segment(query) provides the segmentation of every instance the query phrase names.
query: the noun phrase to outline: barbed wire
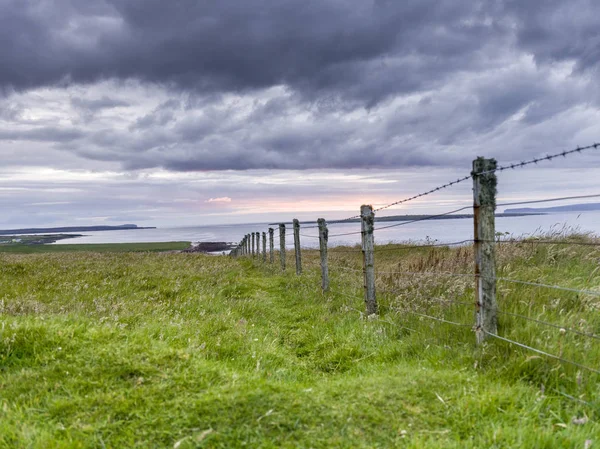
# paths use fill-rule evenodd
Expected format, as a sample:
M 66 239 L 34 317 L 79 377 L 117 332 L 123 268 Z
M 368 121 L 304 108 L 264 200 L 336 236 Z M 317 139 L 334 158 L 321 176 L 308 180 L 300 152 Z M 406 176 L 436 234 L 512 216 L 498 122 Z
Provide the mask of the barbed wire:
M 422 218 L 406 221 L 392 225 L 375 228 L 374 231 L 386 229 L 405 225 L 418 222 L 450 215 L 454 213 L 463 211 L 468 209 L 472 209 L 472 205 L 443 213 L 431 215 Z
M 380 317 L 377 321 L 389 324 L 396 327 L 403 329 L 406 329 L 412 332 L 418 333 L 420 334 L 421 332 L 417 330 L 395 323 L 391 321 L 385 320 Z
M 558 197 L 546 199 L 538 200 L 532 200 L 516 202 L 505 203 L 497 204 L 497 207 L 502 207 L 518 205 L 535 204 L 541 203 L 561 201 L 579 199 L 584 199 L 595 198 L 600 197 L 600 194 L 592 194 L 590 195 L 582 195 L 563 197 Z
M 333 268 L 341 269 L 341 270 L 357 272 L 363 273 L 363 269 L 358 269 L 347 267 L 345 267 L 333 265 L 330 264 L 329 266 Z
M 561 152 L 516 163 L 512 163 L 499 166 L 493 169 L 470 174 L 451 182 L 439 186 L 429 190 L 410 197 L 399 200 L 373 210 L 375 212 L 387 209 L 434 193 L 470 179 L 474 176 L 478 176 L 526 166 L 544 161 L 550 161 L 556 158 L 563 157 L 576 153 L 600 147 L 600 143 L 594 143 L 583 147 L 579 146 L 574 149 Z M 360 214 L 337 220 L 332 220 L 330 224 L 342 223 L 351 220 L 361 218 Z M 520 204 L 532 204 L 535 202 L 521 202 L 519 203 L 507 203 L 499 205 L 501 207 Z M 303 227 L 306 229 L 319 227 L 317 225 Z M 578 198 L 590 197 L 596 197 L 596 195 L 581 196 Z M 563 199 L 574 199 L 577 197 L 566 197 Z M 340 234 L 337 236 L 349 235 L 353 235 L 350 233 L 348 234 Z M 539 203 L 544 201 L 535 201 Z M 552 200 L 557 201 L 558 199 Z
M 459 323 L 432 316 L 413 311 L 408 310 L 392 309 L 398 312 L 409 313 L 418 316 L 444 323 L 453 325 L 461 327 L 467 327 L 471 328 L 474 327 L 470 324 Z
M 497 312 L 502 314 L 520 318 L 529 321 L 566 331 L 577 334 L 583 336 L 595 339 L 600 340 L 600 335 L 593 334 L 584 332 L 565 326 L 559 325 L 534 318 L 519 314 L 505 311 L 501 310 L 497 310 Z
M 375 246 L 375 253 L 382 252 L 398 251 L 414 249 L 427 248 L 439 247 L 441 248 L 445 247 L 458 246 L 468 243 L 472 243 L 474 242 L 473 238 L 461 241 L 444 243 L 434 244 L 408 245 L 398 244 L 399 246 L 391 248 L 383 248 L 379 249 Z M 328 254 L 343 253 L 363 253 L 362 249 L 337 249 L 338 247 L 333 246 L 328 248 Z M 319 250 L 319 248 L 303 247 L 303 250 L 315 251 Z M 304 237 L 310 237 L 309 235 Z M 488 241 L 484 240 L 480 240 L 483 241 Z
M 565 157 L 568 155 L 581 152 L 586 150 L 593 149 L 597 149 L 600 145 L 599 143 L 595 143 L 590 145 L 582 147 L 578 147 L 572 150 L 565 151 L 528 160 L 517 163 L 508 164 L 497 167 L 493 169 L 475 173 L 473 173 L 473 176 L 478 176 L 492 173 L 509 169 L 521 168 L 522 167 L 533 164 L 536 164 L 542 161 L 551 160 L 560 157 Z
M 527 244 L 525 243 L 534 244 L 561 245 L 588 246 L 596 247 L 600 246 L 600 241 L 599 243 L 589 242 L 567 241 L 551 240 L 537 240 L 534 238 L 521 240 L 517 239 L 505 240 L 479 240 L 480 242 L 493 243 L 521 244 Z
M 378 208 L 373 209 L 373 212 L 378 212 L 392 207 L 398 205 L 426 196 L 460 183 L 472 178 L 471 174 L 451 182 L 441 185 L 432 189 L 407 198 L 400 200 L 394 202 Z M 338 220 L 333 221 L 332 224 L 344 222 L 356 219 L 361 218 L 360 214 Z
M 464 273 L 442 272 L 430 272 L 426 271 L 412 272 L 401 272 L 393 271 L 395 272 L 381 271 L 375 271 L 375 275 L 380 274 L 387 274 L 410 275 L 420 275 L 424 276 L 431 275 L 447 276 L 452 277 L 477 277 L 475 273 Z
M 541 350 L 527 345 L 498 335 L 481 329 L 480 331 L 487 335 L 506 342 L 517 346 L 537 353 L 553 359 L 579 367 L 579 368 L 587 370 L 596 374 L 600 374 L 600 371 L 570 360 L 564 358 Z
M 585 294 L 592 296 L 596 296 L 600 297 L 600 291 L 594 291 L 577 289 L 546 284 L 518 280 L 507 278 L 500 277 L 496 277 L 495 280 L 503 282 L 507 282 L 544 288 L 554 289 L 558 290 L 571 292 Z M 483 278 L 488 280 L 491 278 Z
M 430 300 L 433 300 L 439 303 L 450 303 L 454 304 L 470 306 L 474 306 L 476 304 L 467 302 L 441 298 L 430 298 Z M 378 294 L 379 293 L 388 293 L 395 294 L 404 293 L 403 291 L 394 289 L 377 289 Z
M 346 249 L 348 250 L 342 249 L 336 249 L 336 247 L 331 247 L 333 248 L 328 249 L 328 254 L 347 253 L 361 253 L 364 251 L 361 249 Z
M 318 236 L 311 236 L 303 234 L 298 234 L 302 237 L 308 238 L 319 239 L 321 238 Z
M 538 163 L 547 160 L 549 161 L 556 158 L 561 157 L 591 149 L 597 149 L 600 145 L 598 142 L 590 145 L 582 147 L 579 146 L 573 150 L 565 151 L 528 160 L 517 163 L 513 163 L 499 166 L 494 169 L 470 174 L 451 182 L 439 186 L 429 190 L 413 196 L 393 202 L 384 206 L 374 209 L 374 212 L 376 212 L 390 208 L 431 194 L 468 180 L 477 174 L 477 176 L 516 168 Z M 337 222 L 342 222 L 360 218 L 361 214 L 339 220 L 334 220 Z
M 457 246 L 462 245 L 466 243 L 471 243 L 475 241 L 472 239 L 454 242 L 435 244 L 429 244 L 406 246 L 402 245 L 402 246 L 391 248 L 384 248 L 378 249 L 375 247 L 374 253 L 378 253 L 378 252 L 397 251 L 415 249 L 425 248 L 442 247 Z
M 546 288 L 583 294 L 600 297 L 600 291 L 593 291 L 559 286 L 512 279 L 501 277 L 496 277 L 494 278 L 483 278 L 485 279 L 531 286 L 542 288 Z M 419 275 L 423 276 L 432 275 L 455 277 L 481 277 L 473 273 L 434 272 L 422 272 L 382 271 L 375 271 L 375 275 Z M 344 267 L 337 265 L 330 265 L 331 268 L 336 268 L 344 271 L 348 271 L 360 273 L 364 273 L 364 269 L 359 269 L 348 267 Z
M 362 234 L 362 231 L 355 231 L 357 232 L 352 232 L 337 234 L 329 234 L 328 238 L 335 237 L 346 236 L 353 235 Z
M 578 402 L 585 405 L 596 409 L 597 405 L 591 403 L 575 397 L 566 393 L 560 391 L 553 387 L 553 391 L 573 401 Z
M 402 200 L 397 201 L 381 207 L 374 209 L 374 212 L 376 212 L 387 209 L 396 205 L 402 204 L 411 201 L 434 193 L 465 181 L 471 178 L 471 174 L 467 176 L 463 177 L 451 182 L 441 185 L 430 190 L 413 196 Z

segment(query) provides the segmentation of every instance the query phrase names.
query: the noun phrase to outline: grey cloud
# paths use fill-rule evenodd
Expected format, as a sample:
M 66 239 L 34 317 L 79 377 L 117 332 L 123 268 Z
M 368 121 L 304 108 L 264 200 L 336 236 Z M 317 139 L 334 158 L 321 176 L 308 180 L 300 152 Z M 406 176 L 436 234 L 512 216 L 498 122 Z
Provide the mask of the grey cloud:
M 71 142 L 81 138 L 85 135 L 81 130 L 70 128 L 50 127 L 44 126 L 25 130 L 0 130 L 0 140 L 20 140 L 40 142 Z
M 96 111 L 104 109 L 109 109 L 118 107 L 129 106 L 129 103 L 125 101 L 109 97 L 105 95 L 100 98 L 96 99 L 88 99 L 77 97 L 71 99 L 71 104 L 78 108 L 92 111 Z
M 480 3 L 467 1 L 376 1 L 372 2 L 332 0 L 309 2 L 298 0 L 266 1 L 258 0 L 180 1 L 168 4 L 161 0 L 106 0 L 94 2 L 94 6 L 71 0 L 6 0 L 0 6 L 0 40 L 13 44 L 0 48 L 0 56 L 4 62 L 0 71 L 0 85 L 6 88 L 26 89 L 38 86 L 71 83 L 89 83 L 108 78 L 135 79 L 206 92 L 258 89 L 280 84 L 288 85 L 312 98 L 331 93 L 373 105 L 393 94 L 426 88 L 445 79 L 448 74 L 478 62 L 477 52 L 489 44 L 498 45 L 498 39 L 511 31 L 501 20 L 493 19 Z
M 286 0 L 221 0 L 165 2 L 161 0 L 100 0 L 92 3 L 73 0 L 0 0 L 0 39 L 12 44 L 0 47 L 0 84 L 10 99 L 0 104 L 0 141 L 49 143 L 69 156 L 64 159 L 91 169 L 111 164 L 130 171 L 161 167 L 172 171 L 273 169 L 374 168 L 464 165 L 484 147 L 492 153 L 509 147 L 521 158 L 520 146 L 533 155 L 548 151 L 547 147 L 576 144 L 576 138 L 599 135 L 588 122 L 599 106 L 598 79 L 591 76 L 599 46 L 593 18 L 599 7 L 589 0 L 520 2 L 505 0 L 491 2 L 415 0 L 410 1 Z M 53 92 L 68 92 L 66 101 L 43 97 L 29 92 L 39 86 L 53 86 Z M 48 117 L 31 119 L 42 108 Z
M 576 62 L 576 67 L 581 70 L 598 69 L 600 62 L 600 32 L 597 19 L 600 15 L 600 3 L 594 0 L 582 0 L 571 2 L 566 2 L 558 0 L 537 0 L 524 2 L 516 0 L 502 2 L 504 12 L 512 18 L 516 25 L 518 45 L 532 53 L 540 63 L 570 60 Z
M 135 123 L 131 124 L 129 128 L 130 131 L 143 130 L 153 127 L 161 127 L 168 124 L 174 120 L 174 110 L 182 109 L 179 101 L 175 100 L 168 100 L 156 108 L 151 112 L 143 116 L 136 119 Z

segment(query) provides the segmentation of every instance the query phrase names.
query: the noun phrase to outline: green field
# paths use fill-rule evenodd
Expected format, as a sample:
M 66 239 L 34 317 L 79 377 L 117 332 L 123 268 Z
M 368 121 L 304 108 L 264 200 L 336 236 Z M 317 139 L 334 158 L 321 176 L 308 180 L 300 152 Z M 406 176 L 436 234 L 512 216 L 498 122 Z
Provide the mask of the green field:
M 305 273 L 296 277 L 288 254 L 288 274 L 256 261 L 191 254 L 118 253 L 0 254 L 0 448 L 9 448 L 379 448 L 593 448 L 600 444 L 600 425 L 598 421 L 599 376 L 495 340 L 476 349 L 471 306 L 450 306 L 443 300 L 473 302 L 472 279 L 435 276 L 398 278 L 390 274 L 378 278 L 381 317 L 366 320 L 363 311 L 359 254 L 331 251 L 332 292 L 321 294 L 316 252 L 304 252 Z M 499 275 L 596 290 L 600 282 L 596 247 L 527 244 L 499 246 Z M 577 327 L 586 332 L 600 333 L 600 309 L 597 297 L 499 284 L 499 305 L 508 310 Z M 500 319 L 503 334 L 596 368 L 600 367 L 600 344 L 509 316 Z M 379 271 L 469 271 L 473 250 L 440 248 L 408 250 L 389 246 L 375 256 Z M 428 320 L 412 312 L 433 315 L 467 325 L 460 327 Z
M 0 244 L 0 253 L 17 253 L 22 254 L 45 253 L 81 252 L 157 252 L 175 250 L 182 250 L 190 247 L 190 242 L 158 242 L 156 243 L 121 243 L 99 244 L 56 244 L 48 245 L 12 244 Z

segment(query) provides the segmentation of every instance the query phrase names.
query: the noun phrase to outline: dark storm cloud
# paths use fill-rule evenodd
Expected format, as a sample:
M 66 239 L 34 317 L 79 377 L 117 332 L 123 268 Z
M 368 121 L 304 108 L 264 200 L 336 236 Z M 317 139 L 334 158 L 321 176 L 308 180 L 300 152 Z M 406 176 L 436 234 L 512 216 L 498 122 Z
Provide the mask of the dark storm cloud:
M 203 91 L 224 91 L 263 88 L 279 84 L 289 85 L 311 96 L 326 92 L 343 93 L 371 104 L 394 93 L 416 90 L 442 79 L 449 72 L 477 62 L 466 56 L 480 49 L 502 32 L 504 25 L 494 20 L 486 22 L 486 10 L 473 2 L 420 0 L 403 2 L 378 0 L 374 2 L 332 0 L 316 1 L 282 0 L 267 2 L 260 0 L 212 0 L 208 1 L 184 0 L 167 3 L 161 0 L 106 0 L 93 3 L 64 0 L 4 0 L 0 7 L 0 40 L 12 43 L 1 47 L 0 84 L 6 88 L 24 89 L 44 85 L 93 82 L 105 78 L 132 78 Z
M 7 151 L 3 143 L 45 143 L 92 168 L 114 164 L 127 171 L 161 167 L 175 171 L 213 170 L 347 168 L 464 165 L 484 147 L 490 152 L 523 157 L 521 147 L 533 155 L 548 151 L 547 145 L 570 146 L 578 138 L 597 138 L 591 120 L 598 108 L 599 33 L 593 18 L 600 16 L 600 4 L 591 0 L 558 1 L 386 0 L 202 0 L 99 0 L 91 3 L 77 0 L 0 0 L 0 43 L 0 86 L 6 95 L 0 99 L 0 151 Z
M 39 142 L 56 142 L 61 143 L 70 142 L 82 138 L 85 134 L 81 131 L 76 129 L 66 128 L 43 127 L 33 129 L 20 131 L 6 131 L 0 130 L 0 140 L 19 141 L 21 140 Z
M 595 0 L 583 0 L 566 2 L 561 0 L 539 0 L 529 1 L 511 0 L 503 2 L 503 11 L 515 21 L 519 46 L 532 53 L 540 63 L 545 62 L 572 60 L 576 61 L 578 69 L 584 70 L 593 68 L 597 69 L 600 63 L 600 31 L 598 27 L 598 17 L 600 17 L 600 3 Z
M 119 107 L 129 106 L 129 103 L 122 100 L 111 98 L 107 96 L 102 97 L 97 99 L 74 98 L 71 99 L 71 104 L 76 107 L 86 110 L 93 111 L 93 112 L 104 109 L 109 109 Z

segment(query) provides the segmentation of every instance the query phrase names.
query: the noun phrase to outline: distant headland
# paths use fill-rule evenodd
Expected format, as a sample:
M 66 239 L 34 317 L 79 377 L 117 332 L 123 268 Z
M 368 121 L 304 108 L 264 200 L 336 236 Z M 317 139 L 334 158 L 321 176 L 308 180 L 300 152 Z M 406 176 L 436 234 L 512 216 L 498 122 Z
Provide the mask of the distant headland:
M 125 225 L 111 226 L 106 226 L 102 225 L 96 226 L 60 227 L 50 228 L 26 228 L 22 229 L 0 230 L 0 235 L 17 235 L 47 233 L 85 232 L 102 231 L 132 230 L 147 229 L 157 229 L 154 227 L 139 227 L 134 224 L 123 224 Z
M 586 203 L 582 204 L 576 204 L 543 208 L 523 208 L 507 209 L 504 211 L 506 214 L 523 213 L 549 213 L 572 212 L 600 211 L 600 203 Z

